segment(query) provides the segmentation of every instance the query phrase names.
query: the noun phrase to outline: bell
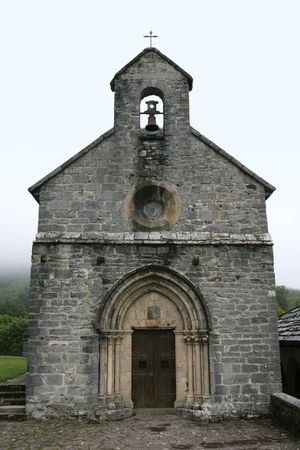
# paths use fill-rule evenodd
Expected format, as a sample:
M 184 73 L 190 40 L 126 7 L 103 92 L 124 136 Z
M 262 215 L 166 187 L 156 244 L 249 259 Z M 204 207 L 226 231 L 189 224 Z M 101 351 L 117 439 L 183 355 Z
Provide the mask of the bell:
M 146 102 L 148 108 L 144 113 L 144 114 L 148 114 L 148 123 L 145 128 L 147 131 L 151 131 L 151 132 L 159 130 L 159 128 L 157 124 L 156 123 L 156 119 L 155 115 L 161 113 L 156 110 L 156 106 L 158 103 L 158 101 L 154 101 L 152 100 Z

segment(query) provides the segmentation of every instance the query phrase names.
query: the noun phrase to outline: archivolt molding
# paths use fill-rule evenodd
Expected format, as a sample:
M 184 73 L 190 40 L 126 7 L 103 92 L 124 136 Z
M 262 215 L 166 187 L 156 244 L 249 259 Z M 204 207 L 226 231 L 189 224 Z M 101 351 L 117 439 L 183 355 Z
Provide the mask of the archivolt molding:
M 124 321 L 127 313 L 130 308 L 136 301 L 147 293 L 156 292 L 162 295 L 170 301 L 176 308 L 182 320 L 183 325 L 183 330 L 190 331 L 208 332 L 210 325 L 209 315 L 206 307 L 201 295 L 193 284 L 183 276 L 172 270 L 157 266 L 151 265 L 136 270 L 128 274 L 120 280 L 107 295 L 99 311 L 99 315 L 97 323 L 97 328 L 99 332 L 104 332 L 116 330 L 124 330 Z
M 201 295 L 190 281 L 175 271 L 158 266 L 150 265 L 138 269 L 126 275 L 110 290 L 104 299 L 100 309 L 96 328 L 100 335 L 99 394 L 99 402 L 106 406 L 114 404 L 117 408 L 124 406 L 132 408 L 132 348 L 131 335 L 136 328 L 170 328 L 174 330 L 175 338 L 176 382 L 176 396 L 175 405 L 180 406 L 193 407 L 203 403 L 209 396 L 210 391 L 209 370 L 209 336 L 210 324 L 209 315 Z M 158 306 L 163 312 L 161 317 L 153 320 L 147 316 L 147 305 Z

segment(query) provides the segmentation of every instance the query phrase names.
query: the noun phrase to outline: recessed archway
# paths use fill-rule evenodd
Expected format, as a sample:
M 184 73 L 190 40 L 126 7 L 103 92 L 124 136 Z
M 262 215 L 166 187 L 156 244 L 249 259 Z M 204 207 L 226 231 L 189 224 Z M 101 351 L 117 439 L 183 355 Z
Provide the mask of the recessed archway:
M 175 336 L 176 407 L 190 405 L 194 403 L 201 403 L 204 397 L 208 396 L 210 391 L 209 382 L 209 366 L 208 345 L 210 325 L 209 315 L 202 297 L 193 284 L 186 278 L 174 271 L 158 266 L 151 265 L 140 268 L 126 275 L 108 293 L 101 306 L 97 323 L 97 328 L 100 334 L 100 384 L 99 395 L 104 403 L 112 403 L 116 405 L 132 407 L 132 333 L 136 330 L 168 330 L 173 332 Z
M 141 129 L 145 129 L 148 131 L 156 131 L 160 129 L 162 130 L 164 126 L 164 97 L 163 93 L 160 89 L 153 87 L 147 87 L 141 92 L 140 111 L 140 125 Z

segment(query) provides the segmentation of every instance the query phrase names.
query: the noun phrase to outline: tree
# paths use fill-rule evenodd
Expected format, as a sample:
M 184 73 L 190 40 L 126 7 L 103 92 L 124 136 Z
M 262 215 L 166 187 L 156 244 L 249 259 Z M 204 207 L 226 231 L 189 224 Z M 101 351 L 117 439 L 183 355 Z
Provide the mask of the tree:
M 284 312 L 278 303 L 277 305 L 276 303 L 276 314 L 277 318 L 280 318 L 284 313 Z
M 7 315 L 0 315 L 0 355 L 13 355 L 18 356 L 22 355 L 23 345 L 23 341 L 28 335 L 28 319 L 25 317 L 14 317 Z
M 19 275 L 17 274 L 13 274 L 9 275 L 0 275 L 0 314 L 5 314 L 13 316 L 27 316 L 28 310 L 29 288 L 29 277 L 24 274 Z
M 274 289 L 276 289 L 276 299 L 277 303 L 281 308 L 283 312 L 285 312 L 289 310 L 289 305 L 288 301 L 289 291 L 285 286 L 278 286 Z

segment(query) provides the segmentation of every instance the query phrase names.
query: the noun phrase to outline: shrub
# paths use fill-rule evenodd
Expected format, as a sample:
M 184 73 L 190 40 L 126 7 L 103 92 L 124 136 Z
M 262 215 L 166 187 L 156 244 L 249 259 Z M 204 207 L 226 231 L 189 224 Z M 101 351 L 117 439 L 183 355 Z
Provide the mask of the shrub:
M 23 345 L 23 341 L 28 335 L 28 319 L 25 317 L 15 317 L 11 316 L 4 314 L 6 315 L 0 315 L 0 355 L 22 355 Z

